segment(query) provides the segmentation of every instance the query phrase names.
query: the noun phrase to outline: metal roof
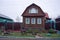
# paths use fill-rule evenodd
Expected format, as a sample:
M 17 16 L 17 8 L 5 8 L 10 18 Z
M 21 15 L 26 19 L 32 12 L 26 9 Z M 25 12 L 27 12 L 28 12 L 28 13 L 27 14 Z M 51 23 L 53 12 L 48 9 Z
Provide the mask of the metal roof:
M 0 17 L 8 19 L 12 19 L 11 18 L 2 14 L 0 14 Z

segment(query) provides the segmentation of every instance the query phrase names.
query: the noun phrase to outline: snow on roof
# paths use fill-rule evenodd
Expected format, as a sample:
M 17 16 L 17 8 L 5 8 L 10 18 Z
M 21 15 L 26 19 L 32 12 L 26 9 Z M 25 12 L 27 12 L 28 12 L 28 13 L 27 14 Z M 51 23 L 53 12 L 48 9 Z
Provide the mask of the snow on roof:
M 11 19 L 11 18 L 2 14 L 0 14 L 0 17 L 7 18 L 7 19 Z

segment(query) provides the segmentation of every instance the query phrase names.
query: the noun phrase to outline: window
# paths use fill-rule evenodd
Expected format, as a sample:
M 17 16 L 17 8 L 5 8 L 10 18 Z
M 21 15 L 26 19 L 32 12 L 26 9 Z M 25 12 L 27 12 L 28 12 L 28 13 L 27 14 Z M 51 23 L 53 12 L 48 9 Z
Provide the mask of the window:
M 35 8 L 33 8 L 29 10 L 29 13 L 38 13 L 38 10 Z
M 30 18 L 26 18 L 25 21 L 26 24 L 30 24 Z
M 41 24 L 42 22 L 41 18 L 37 18 L 37 24 Z
M 34 18 L 31 19 L 31 24 L 35 24 L 36 23 L 36 19 Z

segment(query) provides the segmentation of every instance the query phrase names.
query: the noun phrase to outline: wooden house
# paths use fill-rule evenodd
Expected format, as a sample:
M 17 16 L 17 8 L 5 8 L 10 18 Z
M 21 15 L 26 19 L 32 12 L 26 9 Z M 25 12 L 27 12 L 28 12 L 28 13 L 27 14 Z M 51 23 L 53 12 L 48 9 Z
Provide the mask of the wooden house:
M 22 15 L 23 17 L 23 24 L 24 28 L 29 29 L 33 29 L 34 30 L 35 29 L 41 31 L 45 29 L 45 14 L 41 8 L 37 5 L 33 3 L 34 4 L 32 4 L 26 8 Z

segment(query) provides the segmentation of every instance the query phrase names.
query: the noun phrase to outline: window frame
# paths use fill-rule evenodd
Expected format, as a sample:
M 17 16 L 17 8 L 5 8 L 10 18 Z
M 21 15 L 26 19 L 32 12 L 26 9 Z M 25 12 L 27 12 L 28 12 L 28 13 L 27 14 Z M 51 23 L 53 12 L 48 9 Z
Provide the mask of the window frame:
M 37 18 L 37 24 L 42 24 L 42 18 Z
M 31 18 L 31 24 L 36 24 L 36 18 Z
M 30 18 L 25 18 L 25 24 L 30 24 Z M 28 20 L 28 21 L 27 22 L 27 20 Z
M 30 8 L 32 9 L 29 9 L 29 13 L 34 14 L 38 13 L 38 9 L 34 8 Z

